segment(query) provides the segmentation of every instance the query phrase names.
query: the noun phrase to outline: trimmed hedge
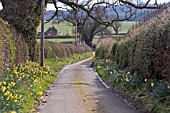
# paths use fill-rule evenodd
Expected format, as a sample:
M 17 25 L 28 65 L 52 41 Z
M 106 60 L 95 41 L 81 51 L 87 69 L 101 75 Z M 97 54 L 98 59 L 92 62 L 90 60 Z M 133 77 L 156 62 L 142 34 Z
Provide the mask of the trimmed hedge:
M 137 72 L 137 73 L 145 78 L 159 79 L 163 79 L 169 82 L 170 82 L 170 31 L 170 7 L 163 12 L 163 13 L 149 21 L 141 24 L 141 25 L 136 28 L 135 28 L 119 41 L 115 42 L 116 41 L 112 39 L 113 44 L 109 44 L 111 43 L 110 39 L 105 39 L 105 41 L 99 42 L 97 46 L 96 53 L 97 57 L 104 58 L 110 58 L 123 69 L 127 68 L 133 73 Z M 112 45 L 112 49 L 108 48 L 107 49 L 108 45 Z M 104 54 L 106 54 L 107 53 L 106 57 Z
M 77 45 L 77 46 L 74 44 L 65 44 L 54 42 L 49 41 L 45 41 L 44 44 L 44 55 L 45 59 L 54 58 L 58 57 L 59 58 L 68 57 L 74 54 L 78 54 L 83 53 L 90 52 L 92 51 L 90 47 L 84 44 L 82 45 Z M 40 43 L 38 43 L 37 50 L 37 59 L 39 59 L 40 55 Z
M 29 52 L 27 44 L 24 42 L 22 37 L 21 34 L 17 33 L 17 31 L 9 24 L 2 19 L 0 17 L 0 72 L 1 72 L 11 67 L 11 65 L 23 63 L 28 59 L 29 59 Z M 91 48 L 86 45 L 80 45 L 76 46 L 75 44 L 63 44 L 54 42 L 46 41 L 45 42 L 45 58 L 54 58 L 58 57 L 59 58 L 71 56 L 71 55 L 81 53 L 90 52 L 92 51 Z M 39 45 L 38 43 L 37 50 L 37 59 L 39 59 Z
M 19 64 L 25 62 L 26 59 L 28 59 L 28 47 L 26 43 L 22 40 L 22 36 L 16 32 L 16 30 L 10 25 L 6 22 L 0 18 L 0 72 L 1 72 L 6 69 L 10 67 L 11 65 L 15 64 Z

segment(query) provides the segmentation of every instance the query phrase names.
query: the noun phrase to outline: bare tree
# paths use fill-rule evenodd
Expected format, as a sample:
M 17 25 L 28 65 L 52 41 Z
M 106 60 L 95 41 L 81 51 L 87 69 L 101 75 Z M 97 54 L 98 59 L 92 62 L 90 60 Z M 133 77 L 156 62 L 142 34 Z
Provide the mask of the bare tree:
M 78 32 L 81 36 L 83 41 L 90 46 L 92 46 L 93 37 L 98 33 L 107 29 L 108 26 L 103 25 L 97 22 L 87 15 L 87 13 L 82 10 L 76 11 L 71 9 L 67 9 L 67 13 L 62 13 L 60 14 L 59 12 L 59 21 L 67 21 L 71 23 L 72 23 L 73 26 L 76 26 L 77 24 L 78 30 L 77 30 Z M 102 21 L 106 20 L 109 17 L 102 6 L 98 6 L 94 8 L 93 12 L 93 16 L 99 20 Z
M 122 26 L 123 25 L 119 22 L 114 22 L 113 24 L 115 25 L 112 26 L 114 30 L 116 35 L 117 35 L 119 31 Z
M 82 30 L 78 32 L 82 35 L 85 42 L 91 45 L 90 43 L 91 43 L 93 38 L 92 38 L 96 32 L 96 31 L 101 31 L 96 29 L 98 28 L 102 28 L 97 26 L 105 26 L 105 30 L 108 26 L 114 27 L 112 28 L 114 29 L 116 34 L 117 34 L 121 26 L 120 21 L 128 21 L 136 19 L 139 16 L 143 14 L 138 14 L 138 10 L 141 9 L 155 9 L 161 7 L 157 4 L 157 0 L 155 0 L 155 4 L 154 5 L 150 5 L 150 1 L 152 0 L 149 0 L 145 3 L 144 3 L 140 0 L 97 0 L 95 3 L 94 0 L 56 0 L 52 0 L 56 9 L 54 16 L 48 20 L 48 21 L 52 20 L 55 16 L 56 13 L 58 16 L 58 11 L 60 7 L 57 7 L 57 3 L 60 2 L 64 4 L 68 7 L 72 9 L 72 17 L 70 16 L 71 17 L 66 16 L 64 19 L 70 22 L 71 22 L 74 26 L 77 21 L 78 23 L 79 31 L 80 29 Z M 84 13 L 80 14 L 81 17 L 76 17 L 77 14 L 76 11 L 79 10 Z M 109 9 L 110 15 L 105 16 L 102 14 L 105 14 Z M 102 10 L 97 9 L 95 8 L 100 8 L 98 7 L 102 7 Z M 89 16 L 84 16 L 84 15 L 88 15 Z M 93 24 L 94 22 L 94 26 L 92 26 Z M 93 32 L 93 33 L 90 32 L 94 31 Z M 85 28 L 86 26 L 86 30 Z
M 62 7 L 57 7 L 57 3 L 62 3 L 76 11 L 78 9 L 80 9 L 87 13 L 89 17 L 90 17 L 96 21 L 102 24 L 107 25 L 112 25 L 113 22 L 118 21 L 132 20 L 138 16 L 136 15 L 139 9 L 157 9 L 161 7 L 161 5 L 158 5 L 156 0 L 155 1 L 154 5 L 150 5 L 151 0 L 147 0 L 147 2 L 145 3 L 140 0 L 97 0 L 97 2 L 94 2 L 94 0 L 56 0 L 50 0 L 53 2 L 56 9 L 55 15 L 56 14 L 57 14 L 59 8 L 61 8 Z M 117 18 L 113 18 L 112 21 L 106 22 L 105 20 L 104 22 L 94 17 L 92 13 L 96 6 L 105 6 L 106 11 L 108 8 L 111 9 L 113 14 L 116 14 Z M 120 11 L 124 12 L 124 16 L 120 16 L 119 11 Z M 48 20 L 50 21 L 50 20 L 56 16 L 52 16 L 52 18 Z M 119 7 L 122 6 L 124 7 Z M 78 1 L 80 2 L 77 2 Z

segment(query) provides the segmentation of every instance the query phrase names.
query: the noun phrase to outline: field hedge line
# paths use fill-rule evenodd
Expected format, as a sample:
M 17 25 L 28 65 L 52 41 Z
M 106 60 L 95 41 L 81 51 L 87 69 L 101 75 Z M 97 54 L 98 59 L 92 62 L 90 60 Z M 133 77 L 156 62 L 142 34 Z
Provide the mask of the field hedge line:
M 28 47 L 26 43 L 22 40 L 22 36 L 16 32 L 16 30 L 10 25 L 2 19 L 0 17 L 0 72 L 1 72 L 6 69 L 10 67 L 11 65 L 15 64 L 19 64 L 25 62 L 26 59 L 28 59 Z
M 126 68 L 132 72 L 133 73 L 137 72 L 137 73 L 145 78 L 152 79 L 163 79 L 169 82 L 170 82 L 170 29 L 170 8 L 167 8 L 163 13 L 156 17 L 146 22 L 141 24 L 137 27 L 133 29 L 124 37 L 119 40 L 111 39 L 101 39 L 97 45 L 96 53 L 96 57 L 103 58 L 107 59 L 108 58 L 113 60 L 116 64 L 120 66 L 121 70 Z
M 2 72 L 13 65 L 16 64 L 24 63 L 25 61 L 29 59 L 29 53 L 28 46 L 24 41 L 22 35 L 18 33 L 17 32 L 13 27 L 2 19 L 0 17 L 0 72 Z M 45 42 L 45 58 L 54 58 L 58 57 L 59 58 L 71 56 L 71 55 L 76 54 L 88 52 L 89 52 L 93 51 L 86 45 L 77 45 L 77 46 L 74 44 L 63 44 L 54 42 L 46 41 Z M 37 48 L 37 61 L 39 61 L 39 59 L 40 47 L 38 43 Z
M 74 44 L 66 44 L 55 42 L 49 41 L 45 41 L 44 44 L 44 55 L 45 59 L 54 58 L 58 57 L 59 58 L 68 57 L 74 54 L 79 54 L 83 53 L 90 52 L 92 51 L 90 47 L 84 44 L 80 45 L 77 45 L 77 46 Z M 37 50 L 37 59 L 39 59 L 40 55 L 40 43 L 38 43 Z

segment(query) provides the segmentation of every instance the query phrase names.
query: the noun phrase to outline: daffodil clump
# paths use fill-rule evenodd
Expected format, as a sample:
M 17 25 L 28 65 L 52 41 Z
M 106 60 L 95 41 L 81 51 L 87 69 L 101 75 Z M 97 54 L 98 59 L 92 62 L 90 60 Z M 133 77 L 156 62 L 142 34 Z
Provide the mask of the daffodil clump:
M 10 69 L 6 70 L 8 71 L 4 73 L 3 78 L 0 79 L 0 113 L 7 112 L 12 113 L 16 113 L 20 112 L 22 108 L 22 104 L 31 96 L 32 96 L 37 99 L 43 99 L 43 93 L 42 91 L 38 92 L 36 92 L 33 90 L 36 85 L 38 85 L 41 79 L 42 78 L 50 76 L 53 76 L 52 72 L 48 66 L 42 67 L 40 67 L 37 63 L 33 63 L 33 62 L 28 61 L 24 64 L 21 64 L 17 66 L 15 65 Z
M 132 73 L 127 70 L 128 69 L 122 70 L 120 70 L 119 66 L 114 64 L 107 60 L 100 60 L 102 61 L 97 61 L 96 66 L 99 71 L 103 68 L 104 74 L 100 75 L 101 77 L 113 85 L 114 88 L 121 91 L 124 95 L 129 96 L 136 101 L 141 102 L 143 103 L 148 110 L 148 111 L 160 113 L 169 113 L 170 111 L 169 107 L 170 103 L 170 85 L 162 81 L 159 81 L 155 79 L 143 78 L 145 77 L 140 76 L 136 73 Z

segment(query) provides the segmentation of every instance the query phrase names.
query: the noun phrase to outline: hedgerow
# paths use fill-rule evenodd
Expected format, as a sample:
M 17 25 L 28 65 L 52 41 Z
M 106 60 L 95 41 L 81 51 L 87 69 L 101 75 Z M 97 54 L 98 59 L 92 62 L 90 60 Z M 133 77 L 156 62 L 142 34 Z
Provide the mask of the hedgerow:
M 167 8 L 163 13 L 156 17 L 140 25 L 139 24 L 137 28 L 135 28 L 124 37 L 119 40 L 115 41 L 115 39 L 104 39 L 99 42 L 97 46 L 96 53 L 97 57 L 104 58 L 111 58 L 116 64 L 120 66 L 121 70 L 126 68 L 133 73 L 137 73 L 141 76 L 148 79 L 154 79 L 163 80 L 169 82 L 170 82 L 170 32 L 169 34 L 170 28 L 170 8 Z M 111 47 L 107 47 L 110 46 L 111 44 Z
M 3 21 L 0 17 L 0 70 L 1 72 L 13 65 L 16 64 L 22 63 L 26 61 L 27 58 L 28 60 L 28 48 L 27 44 L 23 41 L 21 35 L 17 33 L 15 29 L 10 25 L 7 22 Z
M 136 103 L 137 102 L 145 108 L 144 111 L 148 111 L 152 113 L 169 113 L 170 111 L 169 105 L 170 105 L 169 101 L 170 93 L 170 35 L 169 30 L 170 32 L 170 8 L 167 8 L 164 12 L 159 15 L 158 16 L 138 25 L 129 31 L 127 35 L 123 37 L 115 39 L 101 39 L 97 45 L 96 54 L 96 59 L 97 59 L 94 63 L 97 69 L 97 71 L 104 80 L 112 84 L 114 90 L 115 90 L 122 94 L 129 99 Z
M 44 56 L 46 59 L 50 58 L 54 58 L 58 57 L 59 58 L 68 57 L 72 55 L 77 54 L 89 52 L 92 52 L 91 48 L 88 46 L 84 44 L 80 45 L 77 45 L 77 46 L 74 44 L 65 44 L 54 42 L 48 41 L 43 42 L 45 43 L 44 46 L 45 44 L 44 49 Z M 40 50 L 39 46 L 40 47 L 38 43 L 37 50 L 37 59 L 39 59 L 40 51 L 38 50 Z
M 120 66 L 116 65 L 113 65 L 112 60 L 111 62 L 108 58 L 107 60 L 98 60 L 93 63 L 96 67 L 97 71 L 102 78 L 109 83 L 114 87 L 113 90 L 122 96 L 123 94 L 123 98 L 128 100 L 129 102 L 134 103 L 138 102 L 138 104 L 134 104 L 136 108 L 142 110 L 143 112 L 156 113 L 169 113 L 170 111 L 169 107 L 170 101 L 169 102 L 170 92 L 170 85 L 168 85 L 164 82 L 162 81 L 158 81 L 154 79 L 150 79 L 144 78 L 140 76 L 136 73 L 132 73 L 127 69 L 120 69 Z M 141 107 L 142 105 L 143 107 L 143 108 Z

